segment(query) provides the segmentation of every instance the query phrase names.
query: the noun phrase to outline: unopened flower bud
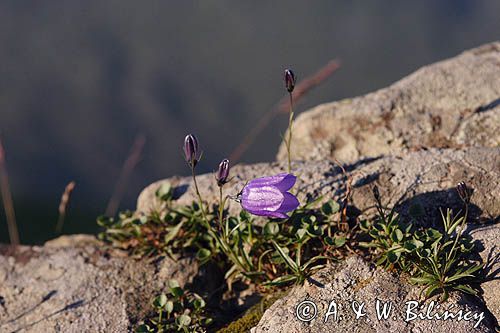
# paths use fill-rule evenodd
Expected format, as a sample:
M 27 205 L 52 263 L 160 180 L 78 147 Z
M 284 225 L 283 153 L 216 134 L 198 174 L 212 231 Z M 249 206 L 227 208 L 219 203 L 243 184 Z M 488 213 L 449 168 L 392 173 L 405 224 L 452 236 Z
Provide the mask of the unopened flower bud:
M 290 94 L 294 89 L 296 81 L 296 78 L 294 72 L 290 69 L 285 69 L 284 74 L 285 87 Z
M 201 156 L 201 153 L 199 149 L 198 141 L 194 135 L 190 134 L 185 137 L 183 150 L 184 150 L 185 157 L 186 161 L 190 167 L 194 168 L 198 162 Z
M 465 182 L 459 182 L 456 187 L 457 191 L 459 195 L 462 200 L 463 201 L 468 204 L 470 201 L 473 191 L 473 189 L 468 187 L 467 186 Z
M 220 162 L 216 175 L 215 176 L 218 186 L 221 187 L 225 184 L 226 184 L 228 179 L 230 167 L 228 159 L 225 159 Z

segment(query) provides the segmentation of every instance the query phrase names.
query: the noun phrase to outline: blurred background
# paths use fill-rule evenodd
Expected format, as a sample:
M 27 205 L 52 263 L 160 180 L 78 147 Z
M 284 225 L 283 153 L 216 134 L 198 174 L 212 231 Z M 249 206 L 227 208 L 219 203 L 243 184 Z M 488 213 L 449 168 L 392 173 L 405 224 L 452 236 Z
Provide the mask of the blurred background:
M 309 92 L 296 111 L 300 112 L 318 104 L 363 94 L 386 86 L 424 65 L 455 55 L 466 49 L 498 39 L 500 35 L 500 1 L 478 0 L 374 1 L 357 2 L 345 1 L 163 1 L 102 0 L 96 1 L 1 1 L 0 6 L 0 137 L 5 149 L 7 166 L 19 231 L 22 243 L 39 243 L 53 237 L 58 214 L 57 210 L 64 187 L 72 180 L 76 182 L 63 233 L 97 232 L 95 217 L 104 212 L 118 180 L 124 162 L 138 136 L 142 135 L 145 139 L 140 161 L 129 179 L 120 209 L 134 209 L 136 199 L 141 189 L 156 180 L 176 174 L 189 174 L 180 152 L 185 133 L 196 133 L 205 152 L 199 171 L 209 172 L 240 143 L 245 135 L 284 95 L 282 72 L 285 67 L 293 67 L 299 79 L 310 75 L 334 58 L 341 60 L 341 68 L 320 86 Z M 281 115 L 273 120 L 241 158 L 241 163 L 273 160 L 287 123 L 287 115 Z M 0 242 L 9 242 L 3 207 L 0 213 Z

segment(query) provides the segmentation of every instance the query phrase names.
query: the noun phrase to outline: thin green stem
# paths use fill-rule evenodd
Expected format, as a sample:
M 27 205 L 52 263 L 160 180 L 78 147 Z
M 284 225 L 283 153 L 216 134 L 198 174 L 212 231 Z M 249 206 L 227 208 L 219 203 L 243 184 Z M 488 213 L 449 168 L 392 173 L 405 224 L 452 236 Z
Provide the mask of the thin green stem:
M 162 312 L 163 312 L 160 308 L 159 312 L 158 323 L 158 327 L 161 332 L 162 330 Z
M 195 186 L 195 190 L 198 198 L 199 203 L 203 218 L 208 228 L 209 226 L 209 222 L 206 216 L 206 215 L 202 199 L 201 194 L 200 194 L 196 178 L 196 175 L 194 170 L 195 168 L 193 167 L 195 166 L 191 167 L 193 181 Z
M 293 118 L 294 115 L 293 110 L 293 101 L 292 92 L 289 93 L 290 101 L 289 124 L 288 125 L 288 137 L 286 140 L 285 139 L 288 158 L 288 172 L 291 173 L 291 144 L 292 138 Z
M 227 231 L 224 225 L 223 216 L 224 207 L 223 196 L 223 189 L 221 185 L 219 188 L 220 189 L 219 194 L 220 192 L 219 201 L 219 221 L 222 232 L 223 237 L 225 238 L 227 237 L 226 233 Z

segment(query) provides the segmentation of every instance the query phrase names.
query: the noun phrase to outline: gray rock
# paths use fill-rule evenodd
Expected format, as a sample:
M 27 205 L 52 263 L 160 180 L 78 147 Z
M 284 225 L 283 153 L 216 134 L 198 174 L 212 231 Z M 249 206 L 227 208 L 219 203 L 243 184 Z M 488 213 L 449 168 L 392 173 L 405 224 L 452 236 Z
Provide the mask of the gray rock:
M 294 123 L 294 139 L 292 145 L 292 159 L 301 160 L 320 160 L 334 157 L 343 162 L 352 163 L 362 158 L 393 154 L 400 154 L 425 147 L 448 147 L 457 148 L 471 146 L 496 147 L 500 146 L 500 42 L 494 42 L 465 52 L 453 58 L 424 67 L 405 78 L 384 89 L 356 98 L 320 105 L 300 115 Z M 282 143 L 278 155 L 279 160 L 286 160 L 286 149 Z
M 293 288 L 288 295 L 274 303 L 264 314 L 259 323 L 251 332 L 325 332 L 329 331 L 340 332 L 413 332 L 494 332 L 494 320 L 476 299 L 453 292 L 448 301 L 430 311 L 431 316 L 437 313 L 442 315 L 446 309 L 455 314 L 471 312 L 476 318 L 468 321 L 456 319 L 452 320 L 420 319 L 408 320 L 418 313 L 426 314 L 432 300 L 425 302 L 421 310 L 411 308 L 412 304 L 407 302 L 419 300 L 419 289 L 410 285 L 404 280 L 388 272 L 367 263 L 359 257 L 350 257 L 343 263 L 325 268 L 315 274 L 302 286 Z M 387 318 L 379 320 L 377 316 L 377 299 L 381 309 L 386 305 L 392 304 L 392 310 Z M 364 303 L 363 311 L 367 315 L 357 318 L 353 309 L 353 303 L 358 308 Z M 337 305 L 337 316 L 327 313 L 335 310 L 333 303 Z M 481 313 L 485 317 L 481 320 Z M 312 302 L 316 307 L 315 311 Z
M 32 246 L 22 246 L 15 249 L 4 246 L 0 248 L 0 296 L 4 303 L 0 307 L 0 332 L 127 332 L 150 311 L 151 298 L 157 295 L 159 291 L 166 290 L 166 284 L 170 278 L 175 278 L 183 285 L 191 283 L 198 272 L 197 262 L 190 258 L 175 260 L 165 258 L 152 261 L 131 259 L 121 252 L 112 251 L 110 255 L 104 255 L 103 251 L 105 247 L 92 236 L 77 235 L 64 237 L 48 242 L 44 247 Z
M 486 282 L 481 283 L 482 297 L 488 309 L 496 318 L 500 324 L 500 279 L 499 275 L 500 269 L 500 224 L 496 224 L 482 227 L 473 228 L 470 233 L 474 240 L 478 242 L 477 246 L 481 249 L 480 255 L 483 261 L 486 265 Z

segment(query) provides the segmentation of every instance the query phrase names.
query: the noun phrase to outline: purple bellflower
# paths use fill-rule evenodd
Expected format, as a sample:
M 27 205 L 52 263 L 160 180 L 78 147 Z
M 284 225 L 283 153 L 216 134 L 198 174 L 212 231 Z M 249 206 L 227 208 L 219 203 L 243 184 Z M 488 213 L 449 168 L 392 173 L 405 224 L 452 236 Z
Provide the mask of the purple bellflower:
M 254 215 L 271 217 L 276 218 L 288 218 L 287 212 L 295 210 L 299 205 L 298 199 L 292 194 L 287 191 L 293 187 L 296 181 L 296 176 L 287 173 L 283 173 L 274 176 L 258 178 L 250 181 L 243 189 L 241 193 L 241 205 L 245 210 Z

